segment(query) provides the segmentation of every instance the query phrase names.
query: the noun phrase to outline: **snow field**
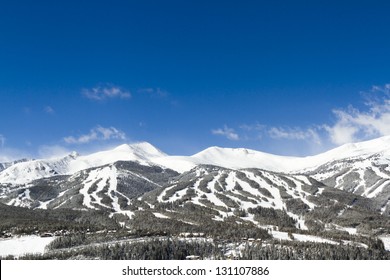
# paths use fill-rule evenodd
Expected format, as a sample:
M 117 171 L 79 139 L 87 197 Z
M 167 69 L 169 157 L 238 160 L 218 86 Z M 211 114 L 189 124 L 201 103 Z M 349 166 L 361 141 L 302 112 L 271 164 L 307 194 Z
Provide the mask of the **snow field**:
M 55 239 L 55 237 L 49 237 L 41 238 L 40 236 L 32 235 L 30 236 L 24 236 L 16 237 L 9 239 L 0 239 L 0 254 L 3 258 L 8 255 L 12 255 L 16 257 L 22 256 L 26 254 L 40 254 L 44 253 L 46 247 L 49 243 Z

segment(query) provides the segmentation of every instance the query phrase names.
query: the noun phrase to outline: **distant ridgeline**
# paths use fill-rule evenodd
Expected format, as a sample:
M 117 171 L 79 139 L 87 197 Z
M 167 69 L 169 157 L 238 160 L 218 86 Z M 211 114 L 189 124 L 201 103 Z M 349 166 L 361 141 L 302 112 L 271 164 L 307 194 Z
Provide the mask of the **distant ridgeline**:
M 1 235 L 8 236 L 19 233 L 34 234 L 67 230 L 67 235 L 58 237 L 47 256 L 69 258 L 82 255 L 87 258 L 162 259 L 180 259 L 192 254 L 204 258 L 285 259 L 318 258 L 341 259 L 388 259 L 384 245 L 378 238 L 390 233 L 390 137 L 384 137 L 375 140 L 343 146 L 319 155 L 305 158 L 283 157 L 245 149 L 232 149 L 212 147 L 192 156 L 169 156 L 147 143 L 120 146 L 114 149 L 83 156 L 73 153 L 65 157 L 54 159 L 24 160 L 0 164 L 0 219 Z M 118 250 L 124 246 L 138 252 L 131 255 L 126 249 L 120 257 L 115 250 L 104 256 L 105 243 L 133 239 L 133 243 L 116 244 Z M 148 255 L 141 256 L 142 248 L 152 244 L 159 248 L 177 248 L 163 254 L 157 249 Z M 95 244 L 94 255 L 86 253 L 89 244 Z

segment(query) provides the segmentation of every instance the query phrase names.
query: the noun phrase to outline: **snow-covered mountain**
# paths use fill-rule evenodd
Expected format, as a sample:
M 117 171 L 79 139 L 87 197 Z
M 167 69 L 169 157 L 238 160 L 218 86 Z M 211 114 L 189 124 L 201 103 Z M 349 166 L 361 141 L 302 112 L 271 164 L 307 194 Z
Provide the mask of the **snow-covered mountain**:
M 153 159 L 164 157 L 168 156 L 150 144 L 145 142 L 130 145 L 125 144 L 110 150 L 99 152 L 84 156 L 80 156 L 76 151 L 64 157 L 51 159 L 40 159 L 23 162 L 19 162 L 12 165 L 0 172 L 0 184 L 10 184 L 15 185 L 26 184 L 34 180 L 59 175 L 71 175 L 81 170 L 100 166 L 121 161 L 134 161 L 146 165 L 150 165 Z
M 70 163 L 77 157 L 77 153 L 73 153 L 65 157 L 57 159 L 53 159 L 31 160 L 14 164 L 3 170 L 0 174 L 0 183 L 5 184 L 18 185 L 25 184 L 37 179 L 59 175 L 63 175 L 67 174 L 69 167 Z
M 390 135 L 369 141 L 352 144 L 347 144 L 324 153 L 318 155 L 305 157 L 296 157 L 280 156 L 243 148 L 233 149 L 229 148 L 211 147 L 192 156 L 169 156 L 147 142 L 143 142 L 129 145 L 125 144 L 110 150 L 99 152 L 84 156 L 80 156 L 75 152 L 63 158 L 51 159 L 41 159 L 15 163 L 7 166 L 2 165 L 3 171 L 0 172 L 0 183 L 23 184 L 35 179 L 57 175 L 69 175 L 84 169 L 100 166 L 118 161 L 135 161 L 145 165 L 158 165 L 169 168 L 181 173 L 189 170 L 199 165 L 213 165 L 231 169 L 256 168 L 277 172 L 290 173 L 296 173 L 311 172 L 320 166 L 334 162 L 352 159 L 356 161 L 368 159 L 375 155 L 375 161 L 378 166 L 390 163 Z
M 390 175 L 389 158 L 382 153 L 377 153 L 370 155 L 365 155 L 350 157 L 343 159 L 331 161 L 311 169 L 304 172 L 307 175 L 332 187 L 350 192 L 359 195 L 370 198 L 375 198 L 381 205 L 382 212 L 386 211 L 389 212 L 390 200 Z
M 369 216 L 382 221 L 387 219 L 379 214 L 379 207 L 376 201 L 330 187 L 306 175 L 290 175 L 258 169 L 248 169 L 234 170 L 213 166 L 201 165 L 179 176 L 163 188 L 158 188 L 142 196 L 141 200 L 146 202 L 150 205 L 159 205 L 153 208 L 154 213 L 157 217 L 178 218 L 178 213 L 186 211 L 186 207 L 195 212 L 200 211 L 202 217 L 207 216 L 213 220 L 223 221 L 231 219 L 237 219 L 244 221 L 281 227 L 291 227 L 306 230 L 324 230 L 327 225 L 340 224 L 347 226 L 364 224 L 363 220 Z
M 352 158 L 359 158 L 363 159 L 371 157 L 373 155 L 379 155 L 381 159 L 384 163 L 390 162 L 390 136 L 380 138 L 363 142 L 351 144 L 346 144 L 326 152 L 314 156 L 302 157 L 298 157 L 280 156 L 248 149 L 240 148 L 235 149 L 229 148 L 211 147 L 192 156 L 187 157 L 180 156 L 157 158 L 153 160 L 155 162 L 180 172 L 187 171 L 197 165 L 203 164 L 214 165 L 232 169 L 254 168 L 258 168 L 276 172 L 291 173 L 296 173 L 314 169 L 319 166 L 323 165 L 330 162 L 345 160 Z
M 29 160 L 27 159 L 21 159 L 19 160 L 13 161 L 0 163 L 0 172 L 7 168 L 8 168 L 13 165 L 21 162 L 25 162 Z
M 169 156 L 148 143 L 125 144 L 113 149 L 82 156 L 74 152 L 64 157 L 16 162 L 6 165 L 0 173 L 0 202 L 12 206 L 18 206 L 36 209 L 68 209 L 99 210 L 123 222 L 141 212 L 150 218 L 166 219 L 186 224 L 199 223 L 199 217 L 204 217 L 211 223 L 216 220 L 238 223 L 249 223 L 301 230 L 324 231 L 328 226 L 363 232 L 388 228 L 388 217 L 390 210 L 390 137 L 383 137 L 375 140 L 345 145 L 316 156 L 304 157 L 284 157 L 247 149 L 236 149 L 212 147 L 191 156 Z
M 80 215 L 87 214 L 81 221 L 84 226 L 93 227 L 95 222 L 113 224 L 134 236 L 184 236 L 188 234 L 200 237 L 204 235 L 224 241 L 239 242 L 272 238 L 277 239 L 281 236 L 289 242 L 304 241 L 301 236 L 310 236 L 312 240 L 341 245 L 352 245 L 358 248 L 381 248 L 379 243 L 372 242 L 372 237 L 390 233 L 390 137 L 384 137 L 375 140 L 345 145 L 315 156 L 305 157 L 285 157 L 247 149 L 236 149 L 212 147 L 191 156 L 169 156 L 148 143 L 125 144 L 113 149 L 82 156 L 75 152 L 60 158 L 20 161 L 0 165 L 0 205 L 6 218 L 8 211 L 12 212 L 7 221 L 13 222 L 14 217 L 19 217 L 14 227 L 35 230 L 44 219 L 53 229 L 53 220 L 46 218 L 53 214 L 55 227 L 62 228 L 63 219 L 76 221 Z M 26 213 L 40 217 L 32 222 L 24 217 Z
M 0 187 L 0 199 L 8 205 L 32 208 L 51 209 L 62 208 L 81 209 L 108 210 L 117 213 L 126 212 L 125 209 L 129 206 L 130 200 L 157 188 L 162 188 L 164 184 L 168 183 L 170 179 L 178 175 L 175 171 L 154 166 L 146 166 L 134 161 L 117 161 L 114 163 L 82 170 L 77 172 L 72 175 L 58 175 L 35 180 L 25 185 L 7 186 Z
M 199 166 L 210 165 L 235 171 L 252 168 L 291 176 L 304 175 L 309 177 L 328 186 L 370 198 L 375 198 L 380 203 L 382 212 L 388 212 L 390 195 L 390 136 L 353 144 L 348 144 L 318 155 L 306 157 L 292 157 L 280 156 L 242 148 L 236 149 L 212 147 L 191 156 L 169 156 L 148 143 L 124 144 L 113 149 L 82 156 L 74 152 L 65 157 L 53 159 L 43 159 L 15 162 L 11 164 L 1 165 L 0 174 L 0 194 L 5 194 L 17 189 L 36 186 L 36 180 L 55 178 L 50 181 L 52 185 L 61 175 L 61 180 L 78 177 L 75 181 L 82 188 L 86 188 L 95 182 L 99 184 L 107 183 L 109 190 L 114 190 L 119 178 L 125 173 L 125 167 L 118 173 L 114 167 L 117 162 L 134 162 L 141 166 L 159 168 L 163 170 L 173 170 L 182 174 L 190 171 Z M 80 174 L 85 174 L 85 178 L 81 179 Z M 13 204 L 21 204 L 15 200 Z

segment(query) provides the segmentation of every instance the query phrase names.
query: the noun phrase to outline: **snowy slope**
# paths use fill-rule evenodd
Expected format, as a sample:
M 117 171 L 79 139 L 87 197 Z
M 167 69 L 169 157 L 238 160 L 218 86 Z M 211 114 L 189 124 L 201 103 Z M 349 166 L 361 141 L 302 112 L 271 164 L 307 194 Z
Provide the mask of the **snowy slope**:
M 0 163 L 0 172 L 8 168 L 13 165 L 18 163 L 23 162 L 30 161 L 27 159 L 21 159 L 19 160 L 7 162 L 4 162 Z
M 254 169 L 237 171 L 215 167 L 204 167 L 200 166 L 185 175 L 187 178 L 193 176 L 190 180 L 180 180 L 171 186 L 165 188 L 157 197 L 158 202 L 177 202 L 190 200 L 194 204 L 205 206 L 218 211 L 221 217 L 226 217 L 233 214 L 230 208 L 240 209 L 245 211 L 250 208 L 263 207 L 286 211 L 287 215 L 297 220 L 297 226 L 304 229 L 305 228 L 304 221 L 301 217 L 304 213 L 308 212 L 318 206 L 309 200 L 309 197 L 314 197 L 320 195 L 324 190 L 325 186 L 321 186 L 317 181 L 310 182 L 308 178 L 304 176 L 286 176 L 276 173 Z M 253 220 L 253 215 L 248 215 L 247 220 Z
M 148 205 L 153 208 L 156 204 L 164 207 L 192 205 L 198 209 L 210 209 L 209 214 L 214 221 L 233 217 L 248 221 L 273 224 L 266 218 L 273 214 L 278 220 L 278 226 L 292 226 L 303 229 L 320 226 L 315 222 L 328 219 L 323 217 L 328 211 L 333 214 L 332 223 L 342 222 L 351 215 L 364 218 L 368 215 L 388 214 L 390 210 L 390 155 L 390 136 L 355 144 L 348 144 L 319 155 L 308 157 L 284 157 L 246 149 L 235 149 L 212 147 L 192 156 L 169 156 L 145 142 L 129 145 L 122 145 L 114 149 L 83 156 L 73 153 L 65 157 L 56 159 L 44 159 L 17 163 L 0 172 L 0 200 L 9 205 L 34 208 L 53 209 L 61 208 L 80 209 L 96 209 L 133 216 L 133 209 L 144 208 Z M 156 208 L 153 215 L 171 217 L 168 211 L 162 211 Z M 177 170 L 180 174 L 169 169 Z
M 163 188 L 143 195 L 141 199 L 151 205 L 164 205 L 168 208 L 161 208 L 154 210 L 154 217 L 156 213 L 173 218 L 182 210 L 191 212 L 200 211 L 198 215 L 208 215 L 214 220 L 222 221 L 231 218 L 263 225 L 272 225 L 280 227 L 295 227 L 301 229 L 313 229 L 324 226 L 331 222 L 335 224 L 342 223 L 349 219 L 354 220 L 355 226 L 368 215 L 380 217 L 374 201 L 347 192 L 329 187 L 305 175 L 294 175 L 284 174 L 257 169 L 247 169 L 235 170 L 212 166 L 198 166 L 190 171 L 182 174 Z M 191 220 L 183 220 L 187 223 L 191 223 Z M 357 216 L 356 212 L 363 216 Z
M 353 161 L 360 166 L 361 170 L 356 172 L 362 175 L 369 166 L 378 175 L 379 179 L 388 177 L 386 166 L 390 164 L 390 136 L 359 143 L 345 145 L 318 155 L 306 157 L 293 157 L 279 156 L 248 149 L 237 149 L 212 147 L 191 156 L 168 156 L 150 144 L 145 142 L 130 145 L 126 144 L 113 149 L 83 156 L 73 153 L 67 157 L 55 159 L 43 159 L 17 163 L 0 172 L 0 184 L 24 184 L 36 179 L 48 177 L 55 175 L 71 175 L 81 170 L 101 166 L 119 161 L 135 161 L 146 166 L 156 165 L 172 169 L 181 173 L 188 171 L 199 165 L 213 165 L 236 170 L 246 168 L 257 168 L 275 172 L 290 173 L 303 173 L 313 175 L 318 180 L 322 181 L 334 176 L 334 172 L 340 172 L 339 168 L 344 168 L 344 163 Z M 374 196 L 387 186 L 382 184 L 375 187 L 376 192 L 372 190 L 364 190 L 362 194 Z M 318 168 L 327 164 L 331 167 L 336 162 L 340 163 L 338 169 L 329 173 L 324 167 L 320 172 Z M 376 165 L 383 167 L 375 169 Z M 372 162 L 375 166 L 371 167 Z
M 364 142 L 352 144 L 347 144 L 318 155 L 305 157 L 293 157 L 274 155 L 253 150 L 240 148 L 236 149 L 215 147 L 211 147 L 192 156 L 181 156 L 154 158 L 153 162 L 167 167 L 180 172 L 188 171 L 197 165 L 203 164 L 214 165 L 226 168 L 236 169 L 251 168 L 258 168 L 276 172 L 293 173 L 308 169 L 313 169 L 326 163 L 344 159 L 354 158 L 358 157 L 365 158 L 372 156 L 374 154 L 379 154 L 381 158 L 385 163 L 390 162 L 390 136 L 384 137 Z
M 167 157 L 165 154 L 154 147 L 150 144 L 145 142 L 130 145 L 126 144 L 116 147 L 115 149 L 99 152 L 84 156 L 80 156 L 75 152 L 63 158 L 30 160 L 30 161 L 17 163 L 0 172 L 0 184 L 25 184 L 37 179 L 50 177 L 57 175 L 71 175 L 81 170 L 100 166 L 120 161 L 135 161 L 148 166 L 153 158 Z
M 85 156 L 79 156 L 75 161 L 71 162 L 69 166 L 68 173 L 73 173 L 88 168 L 100 166 L 112 163 L 119 161 L 135 161 L 140 163 L 144 165 L 150 165 L 150 162 L 155 158 L 166 157 L 167 155 L 156 148 L 150 144 L 146 142 L 140 142 L 142 143 L 130 144 L 124 144 L 115 148 L 114 149 L 100 152 Z
M 56 159 L 40 160 L 33 160 L 24 162 L 20 162 L 9 167 L 1 172 L 0 173 L 0 183 L 7 184 L 24 184 L 36 179 L 58 175 L 62 175 L 67 174 L 70 162 L 74 161 L 77 155 L 73 153 L 65 157 Z
M 172 178 L 178 175 L 175 171 L 163 169 L 155 166 L 146 166 L 133 161 L 118 161 L 114 163 L 79 171 L 72 175 L 64 176 L 55 176 L 36 180 L 26 185 L 0 189 L 0 198 L 1 202 L 13 206 L 17 206 L 30 208 L 53 209 L 59 208 L 82 209 L 101 209 L 123 214 L 130 215 L 122 207 L 129 205 L 130 200 L 155 189 L 160 188 Z
M 33 235 L 29 236 L 20 236 L 10 239 L 0 239 L 0 256 L 5 257 L 8 255 L 13 255 L 14 257 L 18 257 L 22 256 L 26 254 L 40 254 L 44 253 L 46 246 L 56 238 L 52 237 L 41 238 L 40 236 Z

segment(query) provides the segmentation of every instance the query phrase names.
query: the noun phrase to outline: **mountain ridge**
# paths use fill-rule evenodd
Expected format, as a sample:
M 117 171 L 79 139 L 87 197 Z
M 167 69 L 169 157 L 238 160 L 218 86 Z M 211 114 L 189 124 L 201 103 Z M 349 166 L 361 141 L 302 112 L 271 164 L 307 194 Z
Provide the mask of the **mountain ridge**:
M 0 172 L 0 204 L 47 211 L 66 210 L 85 212 L 100 212 L 119 223 L 121 227 L 131 229 L 135 227 L 145 234 L 164 234 L 169 227 L 177 234 L 197 228 L 197 232 L 206 232 L 219 235 L 219 226 L 224 226 L 227 232 L 233 231 L 235 237 L 256 236 L 260 229 L 272 229 L 278 231 L 320 235 L 329 233 L 348 242 L 355 239 L 348 234 L 375 235 L 390 232 L 390 163 L 388 150 L 390 137 L 346 145 L 313 157 L 302 158 L 278 156 L 243 148 L 238 149 L 211 147 L 191 156 L 169 156 L 146 142 L 121 145 L 113 149 L 86 155 L 70 154 L 64 157 L 15 163 Z M 278 167 L 276 171 L 271 168 Z
M 387 136 L 363 142 L 346 144 L 322 153 L 313 156 L 297 157 L 276 155 L 250 149 L 242 148 L 226 148 L 214 146 L 208 148 L 190 156 L 174 156 L 168 155 L 151 144 L 147 142 L 141 142 L 130 144 L 123 144 L 114 148 L 109 150 L 101 151 L 86 155 L 79 155 L 76 151 L 64 157 L 48 159 L 41 159 L 10 163 L 1 165 L 0 174 L 0 183 L 11 183 L 12 180 L 18 183 L 25 183 L 29 180 L 36 179 L 59 174 L 63 175 L 74 173 L 81 170 L 123 160 L 140 162 L 146 165 L 154 164 L 169 168 L 181 173 L 188 171 L 198 165 L 214 165 L 233 169 L 254 168 L 258 168 L 276 172 L 293 173 L 301 172 L 305 170 L 312 169 L 332 161 L 356 157 L 365 157 L 374 154 L 381 154 L 387 161 L 390 157 L 390 136 Z M 33 165 L 30 169 L 42 168 L 47 169 L 49 173 L 39 172 L 24 180 L 13 177 L 7 180 L 3 173 L 8 169 L 17 167 L 28 168 L 29 165 Z M 62 169 L 58 167 L 64 161 L 68 163 Z
M 130 144 L 123 144 L 112 149 L 98 152 L 87 155 L 80 155 L 74 152 L 64 157 L 15 162 L 4 167 L 0 172 L 0 184 L 6 185 L 21 186 L 30 184 L 35 180 L 57 176 L 68 176 L 73 175 L 80 171 L 116 163 L 121 161 L 134 162 L 147 167 L 157 166 L 164 169 L 170 169 L 182 174 L 202 165 L 211 165 L 234 170 L 253 168 L 288 174 L 304 174 L 333 187 L 367 197 L 374 198 L 378 197 L 382 205 L 383 213 L 387 208 L 390 197 L 390 135 L 375 139 L 357 143 L 346 144 L 318 155 L 305 157 L 294 157 L 275 155 L 244 148 L 234 148 L 210 147 L 191 156 L 170 156 L 147 142 L 141 142 Z

